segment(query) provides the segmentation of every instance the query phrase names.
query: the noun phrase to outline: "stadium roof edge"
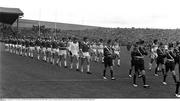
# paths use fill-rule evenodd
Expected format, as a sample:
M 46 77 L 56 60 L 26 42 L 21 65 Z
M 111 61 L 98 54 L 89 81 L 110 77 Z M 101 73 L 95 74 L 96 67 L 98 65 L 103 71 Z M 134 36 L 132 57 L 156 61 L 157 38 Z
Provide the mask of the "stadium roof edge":
M 12 8 L 0 7 L 0 21 L 1 23 L 10 24 L 12 25 L 19 17 L 19 16 L 23 16 L 25 14 L 18 8 Z

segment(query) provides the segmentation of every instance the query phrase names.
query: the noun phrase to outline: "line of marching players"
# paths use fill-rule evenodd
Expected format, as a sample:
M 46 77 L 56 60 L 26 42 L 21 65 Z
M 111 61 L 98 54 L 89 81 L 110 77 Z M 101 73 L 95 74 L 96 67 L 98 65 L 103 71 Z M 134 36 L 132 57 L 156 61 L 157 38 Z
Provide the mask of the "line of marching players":
M 50 63 L 58 65 L 58 66 L 68 68 L 67 63 L 67 57 L 70 56 L 70 69 L 74 69 L 73 68 L 75 64 L 76 71 L 84 72 L 85 68 L 87 74 L 92 74 L 90 67 L 90 61 L 100 62 L 104 63 L 103 79 L 107 79 L 106 72 L 107 68 L 110 68 L 111 80 L 115 80 L 113 73 L 113 68 L 115 64 L 115 60 L 117 60 L 117 66 L 120 66 L 120 45 L 118 39 L 113 41 L 109 39 L 105 44 L 103 39 L 95 40 L 90 41 L 86 36 L 81 40 L 75 37 L 71 38 L 62 38 L 60 41 L 55 38 L 42 38 L 38 37 L 37 39 L 31 38 L 16 38 L 12 37 L 4 40 L 6 50 L 12 53 L 18 54 L 22 56 L 28 56 L 32 58 L 37 58 L 38 60 L 42 60 Z M 129 77 L 133 78 L 133 86 L 137 88 L 136 78 L 138 77 L 142 78 L 143 82 L 143 88 L 147 88 L 151 87 L 146 83 L 146 75 L 144 61 L 144 57 L 150 53 L 150 57 L 149 70 L 151 70 L 153 61 L 156 63 L 155 76 L 158 76 L 158 71 L 161 71 L 163 75 L 163 84 L 167 86 L 166 80 L 168 71 L 172 72 L 172 76 L 176 85 L 175 95 L 179 98 L 179 87 L 180 83 L 176 78 L 175 65 L 180 64 L 180 42 L 172 43 L 167 44 L 169 45 L 163 45 L 163 43 L 157 41 L 159 40 L 154 40 L 153 44 L 151 45 L 149 50 L 145 45 L 145 41 L 141 40 L 132 45 L 131 49 L 131 67 L 129 70 Z M 132 70 L 133 71 L 133 77 L 132 75 Z M 180 74 L 180 67 L 179 72 Z

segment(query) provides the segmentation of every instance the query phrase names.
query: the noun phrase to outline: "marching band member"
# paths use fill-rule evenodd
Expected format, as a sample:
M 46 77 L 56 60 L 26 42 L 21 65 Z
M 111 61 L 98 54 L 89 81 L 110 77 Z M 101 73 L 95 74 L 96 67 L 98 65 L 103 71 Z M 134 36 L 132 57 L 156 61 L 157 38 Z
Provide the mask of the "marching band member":
M 107 42 L 107 46 L 105 46 L 103 52 L 104 50 L 103 54 L 104 52 L 104 66 L 103 75 L 103 79 L 107 79 L 106 76 L 106 70 L 108 66 L 110 69 L 111 76 L 111 80 L 115 80 L 115 78 L 113 74 L 113 50 L 111 46 L 111 40 L 108 40 Z
M 159 45 L 159 46 L 157 50 L 157 56 L 158 54 L 156 63 L 157 65 L 155 69 L 155 76 L 158 76 L 157 71 L 158 73 L 158 69 L 159 67 L 162 71 L 163 76 L 164 74 L 165 70 L 164 72 L 165 69 L 164 64 L 165 52 L 162 41 Z
M 139 86 L 136 84 L 136 78 L 138 74 L 139 70 L 140 71 L 142 75 L 143 85 L 144 88 L 149 88 L 150 86 L 146 84 L 146 74 L 144 64 L 144 55 L 147 55 L 147 51 L 146 53 L 144 46 L 143 48 L 144 41 L 141 40 L 139 43 L 138 41 L 136 46 L 135 44 L 135 47 L 133 51 L 132 52 L 132 56 L 135 58 L 134 61 L 135 64 L 134 65 L 135 72 L 133 76 L 133 86 L 135 87 Z
M 172 76 L 174 80 L 175 84 L 177 82 L 176 78 L 175 67 L 175 60 L 176 56 L 173 50 L 173 44 L 171 43 L 169 43 L 168 50 L 166 52 L 166 57 L 165 68 L 165 72 L 163 80 L 163 84 L 166 85 L 167 85 L 166 80 L 168 71 L 170 70 L 172 72 Z

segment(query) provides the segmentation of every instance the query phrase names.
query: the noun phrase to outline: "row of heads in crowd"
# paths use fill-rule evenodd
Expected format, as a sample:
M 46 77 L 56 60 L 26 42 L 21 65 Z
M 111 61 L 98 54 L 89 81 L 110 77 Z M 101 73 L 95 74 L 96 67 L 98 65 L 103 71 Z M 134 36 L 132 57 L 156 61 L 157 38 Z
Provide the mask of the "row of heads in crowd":
M 41 37 L 39 36 L 35 38 L 33 37 L 28 36 L 24 36 L 20 38 L 10 36 L 9 38 L 8 36 L 8 39 L 21 40 L 35 40 L 50 41 L 70 41 L 68 40 L 75 41 L 83 41 L 87 42 L 87 41 L 95 43 L 104 43 L 108 44 L 117 43 L 121 44 L 119 39 L 118 38 L 111 40 L 113 39 L 103 40 L 102 38 L 98 38 L 94 39 L 86 37 L 80 38 L 72 36 L 73 37 L 64 37 L 60 38 L 54 37 Z M 137 40 L 139 41 L 135 41 L 127 40 L 128 45 L 133 45 L 135 47 L 140 46 L 144 46 L 148 47 L 149 46 L 153 46 L 152 43 L 159 46 L 159 47 L 167 45 L 169 47 L 171 47 L 180 46 L 180 41 L 167 42 L 169 43 L 166 42 L 166 44 L 157 40 L 158 39 L 154 39 L 152 42 L 148 42 L 141 39 Z
M 119 43 L 120 43 L 119 39 L 117 39 L 111 40 L 113 39 L 104 40 L 101 38 L 97 38 L 95 39 L 94 37 L 94 39 L 86 37 L 81 38 L 75 37 L 71 36 L 73 37 L 64 37 L 60 38 L 54 37 L 42 37 L 38 36 L 37 38 L 31 37 L 25 37 L 25 36 L 20 38 L 9 36 L 11 37 L 9 37 L 5 39 L 18 40 L 26 40 L 33 41 L 37 40 L 46 41 L 83 41 L 87 42 L 100 43 L 98 42 L 102 43 L 106 43 L 109 44 L 113 42 L 114 44 L 114 42 Z

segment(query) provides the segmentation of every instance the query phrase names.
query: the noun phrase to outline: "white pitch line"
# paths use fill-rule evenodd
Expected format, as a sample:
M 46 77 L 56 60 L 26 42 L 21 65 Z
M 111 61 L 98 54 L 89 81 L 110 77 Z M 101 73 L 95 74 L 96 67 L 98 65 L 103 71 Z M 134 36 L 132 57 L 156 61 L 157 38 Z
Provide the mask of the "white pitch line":
M 70 79 L 64 80 L 66 79 L 60 80 L 21 80 L 24 82 L 77 82 L 86 81 L 84 82 L 89 81 L 118 81 L 126 79 L 132 79 L 130 78 L 119 78 L 115 80 L 108 79 L 104 80 L 106 79 Z

